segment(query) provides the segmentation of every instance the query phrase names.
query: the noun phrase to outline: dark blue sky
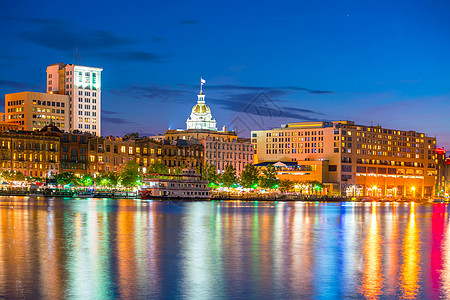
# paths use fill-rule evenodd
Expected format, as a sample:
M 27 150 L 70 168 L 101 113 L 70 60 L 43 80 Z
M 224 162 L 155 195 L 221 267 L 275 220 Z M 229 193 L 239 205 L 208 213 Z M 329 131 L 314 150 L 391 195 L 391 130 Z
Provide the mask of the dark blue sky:
M 45 92 L 46 66 L 55 62 L 73 63 L 76 46 L 81 57 L 81 65 L 104 67 L 102 83 L 103 134 L 122 135 L 133 130 L 145 134 L 161 133 L 168 128 L 185 128 L 185 123 L 196 100 L 201 75 L 207 81 L 204 87 L 206 99 L 219 126 L 226 125 L 247 136 L 250 129 L 268 128 L 292 121 L 349 119 L 364 124 L 378 124 L 390 128 L 421 131 L 438 137 L 438 145 L 450 147 L 449 111 L 450 101 L 450 2 L 446 0 L 414 1 L 144 1 L 68 1 L 16 1 L 2 0 L 0 4 L 1 25 L 0 72 L 0 94 L 29 90 Z

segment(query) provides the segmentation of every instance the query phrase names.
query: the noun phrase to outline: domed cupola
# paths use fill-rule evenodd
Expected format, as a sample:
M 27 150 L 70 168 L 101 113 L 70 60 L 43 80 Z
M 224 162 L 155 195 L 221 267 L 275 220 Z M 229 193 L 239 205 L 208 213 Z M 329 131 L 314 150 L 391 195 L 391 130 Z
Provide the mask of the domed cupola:
M 202 87 L 206 80 L 201 79 L 201 90 L 198 96 L 197 104 L 193 107 L 190 116 L 187 120 L 187 129 L 204 129 L 217 131 L 216 122 L 213 118 L 209 107 L 205 103 L 205 95 L 203 94 Z

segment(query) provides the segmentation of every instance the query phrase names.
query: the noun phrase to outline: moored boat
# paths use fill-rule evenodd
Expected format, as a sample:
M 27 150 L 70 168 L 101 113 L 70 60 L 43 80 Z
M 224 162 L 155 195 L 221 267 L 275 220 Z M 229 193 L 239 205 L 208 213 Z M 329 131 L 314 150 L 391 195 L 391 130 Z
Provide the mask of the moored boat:
M 155 174 L 143 179 L 143 184 L 139 192 L 140 199 L 174 199 L 197 200 L 211 200 L 211 193 L 208 187 L 208 181 L 200 179 L 201 175 L 190 169 L 184 169 L 182 173 L 178 175 L 165 175 Z

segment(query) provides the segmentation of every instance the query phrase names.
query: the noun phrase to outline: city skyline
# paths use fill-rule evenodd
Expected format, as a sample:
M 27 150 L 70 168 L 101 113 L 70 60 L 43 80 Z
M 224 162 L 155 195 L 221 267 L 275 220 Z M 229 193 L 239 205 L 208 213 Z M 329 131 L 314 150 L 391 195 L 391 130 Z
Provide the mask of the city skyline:
M 103 67 L 102 135 L 120 135 L 136 131 L 144 135 L 162 133 L 167 129 L 184 128 L 200 88 L 200 75 L 206 79 L 204 94 L 219 127 L 248 127 L 253 130 L 267 129 L 289 122 L 315 120 L 352 120 L 361 124 L 420 131 L 436 137 L 439 146 L 450 147 L 450 134 L 443 124 L 450 120 L 445 110 L 449 108 L 450 90 L 448 82 L 450 61 L 448 57 L 450 25 L 447 17 L 450 7 L 447 2 L 410 3 L 404 2 L 363 4 L 352 1 L 343 3 L 307 4 L 285 2 L 275 5 L 231 2 L 226 5 L 179 2 L 174 10 L 168 3 L 143 3 L 113 9 L 97 3 L 83 4 L 82 0 L 78 6 L 102 12 L 93 19 L 91 14 L 79 14 L 75 11 L 67 11 L 64 15 L 56 14 L 61 8 L 44 3 L 29 3 L 25 6 L 7 1 L 1 4 L 3 12 L 1 31 L 8 48 L 3 48 L 0 57 L 0 91 L 4 94 L 26 91 L 45 92 L 45 67 L 53 62 L 74 63 L 75 50 L 80 54 L 80 65 Z M 260 99 L 271 105 L 274 113 L 247 108 Z M 132 19 L 128 17 L 131 12 L 137 16 Z

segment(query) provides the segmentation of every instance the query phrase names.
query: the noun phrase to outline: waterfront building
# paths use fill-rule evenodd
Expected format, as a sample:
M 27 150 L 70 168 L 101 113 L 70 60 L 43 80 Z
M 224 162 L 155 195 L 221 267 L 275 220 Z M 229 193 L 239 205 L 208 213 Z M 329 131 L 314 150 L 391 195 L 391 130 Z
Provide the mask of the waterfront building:
M 186 141 L 180 142 L 170 142 L 166 141 L 162 143 L 149 138 L 141 139 L 133 139 L 93 137 L 89 141 L 89 169 L 90 173 L 105 171 L 121 172 L 128 161 L 133 160 L 141 167 L 142 172 L 146 173 L 150 165 L 157 163 L 161 163 L 165 165 L 171 174 L 183 167 L 194 168 L 202 165 L 203 161 L 203 145 L 188 143 Z
M 201 88 L 197 103 L 192 109 L 190 117 L 187 121 L 187 130 L 175 129 L 170 129 L 166 131 L 164 136 L 168 141 L 184 140 L 196 143 L 202 144 L 204 148 L 204 162 L 216 166 L 218 172 L 223 172 L 227 165 L 232 165 L 238 174 L 242 171 L 246 164 L 253 162 L 253 147 L 251 144 L 250 139 L 238 138 L 237 133 L 233 131 L 229 131 L 224 126 L 221 131 L 217 130 L 216 122 L 212 117 L 211 110 L 205 103 L 205 96 Z
M 101 76 L 102 68 L 82 66 L 71 64 L 56 63 L 47 67 L 47 93 L 67 95 L 70 99 L 69 114 L 70 118 L 69 122 L 71 131 L 76 130 L 101 136 Z
M 19 124 L 24 131 L 31 131 L 38 130 L 48 125 L 52 122 L 63 131 L 69 131 L 69 96 L 65 95 L 34 92 L 24 92 L 5 94 L 5 121 Z
M 2 170 L 18 171 L 22 172 L 25 176 L 30 176 L 47 177 L 51 174 L 58 174 L 60 169 L 59 164 L 60 138 L 52 132 L 42 131 L 12 131 L 0 133 L 0 166 Z
M 88 141 L 92 136 L 88 134 L 84 134 L 76 132 L 70 133 L 61 133 L 61 160 L 61 167 L 60 172 L 73 172 L 76 174 L 85 174 L 89 171 L 88 164 Z
M 324 183 L 331 193 L 353 196 L 392 197 L 428 197 L 434 195 L 436 176 L 436 168 L 435 155 L 436 139 L 419 132 L 388 129 L 380 126 L 372 126 L 358 125 L 351 121 L 339 121 L 327 122 L 304 122 L 292 123 L 268 130 L 252 131 L 252 140 L 255 150 L 255 163 L 259 164 L 269 162 L 274 164 L 278 163 L 278 177 L 299 181 L 316 180 Z
M 135 140 L 131 139 L 127 140 L 120 138 L 108 137 L 110 138 L 98 137 L 94 137 L 89 140 L 88 154 L 89 156 L 89 173 L 91 174 L 104 171 L 122 172 L 123 169 L 128 161 L 135 159 Z
M 443 148 L 436 147 L 435 151 L 436 157 L 436 168 L 437 172 L 436 189 L 436 194 L 440 196 L 448 196 L 449 171 L 450 169 L 450 159 L 446 157 L 446 150 Z

